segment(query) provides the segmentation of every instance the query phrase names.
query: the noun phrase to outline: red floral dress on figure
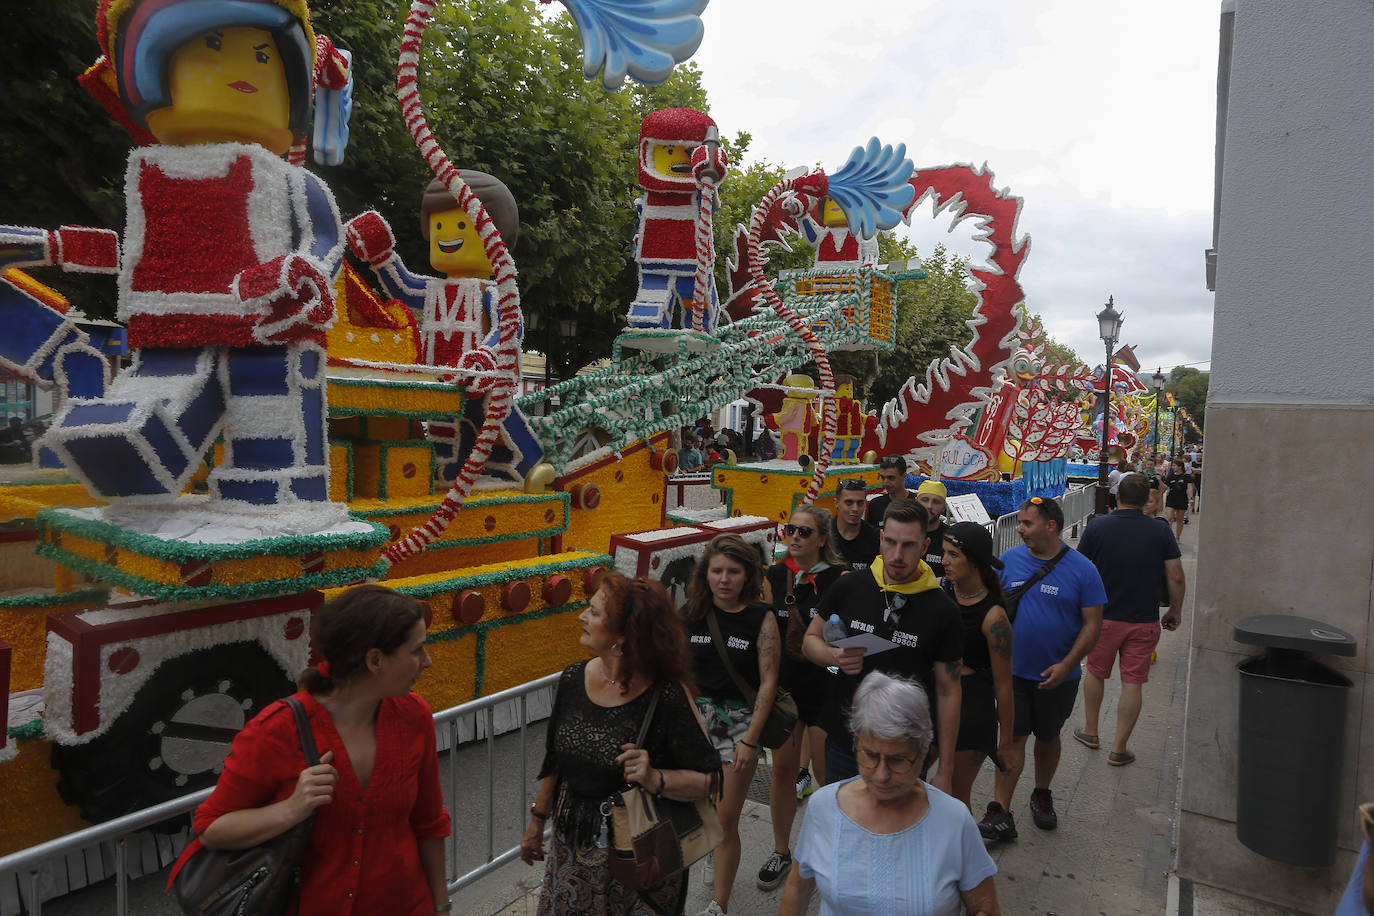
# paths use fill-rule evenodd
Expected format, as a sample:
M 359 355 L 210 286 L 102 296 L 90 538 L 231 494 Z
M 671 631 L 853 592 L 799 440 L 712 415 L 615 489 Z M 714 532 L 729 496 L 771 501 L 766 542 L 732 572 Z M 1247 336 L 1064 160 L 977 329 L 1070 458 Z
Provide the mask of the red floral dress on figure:
M 449 836 L 451 821 L 443 806 L 431 709 L 417 694 L 382 700 L 377 715 L 375 764 L 366 788 L 361 786 L 329 714 L 310 694 L 300 692 L 320 755 L 332 749 L 338 776 L 332 801 L 316 810 L 314 825 L 303 862 L 300 907 L 287 913 L 324 916 L 430 916 L 435 905 L 419 857 L 419 841 Z M 212 796 L 195 811 L 194 829 L 198 836 L 224 813 L 271 804 L 290 797 L 305 763 L 292 712 L 283 701 L 270 704 L 236 737 Z M 201 845 L 196 839 L 173 867 L 172 877 Z

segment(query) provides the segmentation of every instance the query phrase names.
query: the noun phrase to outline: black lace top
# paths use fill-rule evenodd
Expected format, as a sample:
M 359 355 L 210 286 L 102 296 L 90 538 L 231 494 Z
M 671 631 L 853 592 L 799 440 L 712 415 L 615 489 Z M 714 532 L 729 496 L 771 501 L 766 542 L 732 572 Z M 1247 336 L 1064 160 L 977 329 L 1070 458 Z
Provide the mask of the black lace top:
M 557 771 L 558 784 L 555 796 L 554 829 L 573 847 L 592 845 L 601 825 L 600 804 L 624 785 L 622 768 L 614 764 L 623 744 L 634 742 L 647 711 L 652 690 L 661 691 L 659 702 L 644 742 L 654 769 L 690 769 L 713 774 L 712 792 L 718 791 L 721 769 L 719 755 L 706 736 L 681 685 L 660 682 L 622 706 L 604 707 L 592 702 L 585 689 L 585 660 L 565 668 L 559 682 L 546 738 L 546 754 L 539 773 L 540 780 Z

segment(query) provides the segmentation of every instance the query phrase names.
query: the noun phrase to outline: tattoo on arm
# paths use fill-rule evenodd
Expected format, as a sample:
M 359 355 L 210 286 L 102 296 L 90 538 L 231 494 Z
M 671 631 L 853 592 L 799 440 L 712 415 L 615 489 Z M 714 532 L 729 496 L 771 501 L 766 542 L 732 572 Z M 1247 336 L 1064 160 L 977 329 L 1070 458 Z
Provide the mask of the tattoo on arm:
M 771 613 L 765 616 L 763 624 L 758 635 L 757 647 L 761 677 L 768 672 L 776 672 L 779 662 L 779 631 L 774 617 Z
M 958 682 L 961 676 L 961 672 L 963 665 L 962 660 L 955 660 L 943 662 L 948 678 L 952 681 Z
M 1012 653 L 1012 628 L 1005 618 L 1001 618 L 991 623 L 989 645 L 993 651 L 1005 658 L 1009 658 Z

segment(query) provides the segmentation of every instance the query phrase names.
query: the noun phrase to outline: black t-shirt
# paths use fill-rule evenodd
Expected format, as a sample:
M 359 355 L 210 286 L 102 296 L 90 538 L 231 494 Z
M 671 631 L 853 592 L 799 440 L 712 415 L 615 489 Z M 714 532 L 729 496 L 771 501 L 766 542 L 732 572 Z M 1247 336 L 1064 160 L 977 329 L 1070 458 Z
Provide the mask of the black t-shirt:
M 1192 481 L 1192 475 L 1187 473 L 1178 473 L 1172 472 L 1164 479 L 1167 490 L 1165 505 L 1172 508 L 1186 508 L 1188 504 L 1188 486 Z
M 729 658 L 738 674 L 757 691 L 759 684 L 757 641 L 764 617 L 771 610 L 766 604 L 750 605 L 732 614 L 716 609 L 716 616 Z M 694 678 L 699 696 L 719 700 L 734 700 L 748 702 L 727 671 L 714 644 L 707 619 L 703 617 L 700 621 L 687 623 L 687 629 L 694 666 Z
M 923 559 L 930 566 L 936 577 L 942 578 L 944 574 L 943 560 L 943 545 L 945 534 L 948 530 L 949 526 L 942 521 L 934 531 L 928 533 L 929 541 L 926 553 Z
M 851 540 L 846 540 L 840 533 L 834 520 L 832 519 L 831 539 L 836 549 L 852 569 L 856 571 L 867 568 L 880 551 L 880 537 L 877 527 L 864 520 L 860 520 L 858 534 Z
M 885 492 L 868 502 L 865 517 L 867 521 L 877 527 L 881 528 L 884 515 L 892 500 L 890 496 Z M 914 498 L 915 494 L 909 489 L 906 493 L 906 498 Z
M 1134 623 L 1153 623 L 1159 620 L 1161 576 L 1165 561 L 1178 558 L 1180 551 L 1170 527 L 1144 515 L 1139 509 L 1125 508 L 1094 519 L 1088 524 L 1077 549 L 1097 567 L 1108 597 L 1102 617 L 1107 620 Z
M 829 678 L 829 688 L 819 723 L 843 748 L 853 746 L 845 719 L 854 691 L 867 673 L 876 670 L 917 679 L 927 690 L 933 720 L 937 714 L 934 667 L 937 663 L 960 661 L 963 648 L 963 631 L 958 608 L 939 587 L 911 595 L 880 591 L 871 570 L 866 569 L 842 577 L 823 594 L 816 612 L 827 619 L 836 613 L 849 633 L 870 632 L 897 643 L 896 648 L 864 657 L 862 671 L 857 675 L 839 674 Z M 884 620 L 889 601 L 897 613 L 892 623 Z

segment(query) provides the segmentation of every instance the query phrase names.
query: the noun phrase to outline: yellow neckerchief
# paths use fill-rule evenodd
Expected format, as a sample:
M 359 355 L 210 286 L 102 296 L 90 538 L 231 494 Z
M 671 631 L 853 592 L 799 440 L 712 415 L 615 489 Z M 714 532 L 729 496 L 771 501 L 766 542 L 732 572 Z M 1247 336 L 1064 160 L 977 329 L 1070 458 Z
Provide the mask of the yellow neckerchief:
M 911 581 L 903 583 L 889 584 L 885 581 L 883 558 L 879 554 L 873 561 L 870 567 L 873 576 L 881 591 L 895 592 L 907 595 L 911 595 L 938 588 L 939 583 L 931 568 L 923 560 L 918 562 L 919 575 Z

